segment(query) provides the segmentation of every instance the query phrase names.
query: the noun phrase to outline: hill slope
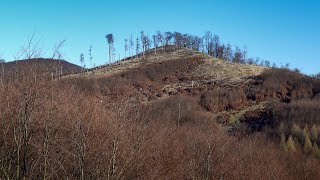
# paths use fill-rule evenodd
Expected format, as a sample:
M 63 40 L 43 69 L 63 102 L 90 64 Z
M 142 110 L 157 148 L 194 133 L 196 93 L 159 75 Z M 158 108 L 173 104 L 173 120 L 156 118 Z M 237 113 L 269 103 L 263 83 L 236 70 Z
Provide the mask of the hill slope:
M 180 95 L 189 96 L 198 101 L 201 107 L 212 113 L 228 110 L 228 115 L 234 124 L 236 120 L 229 114 L 234 113 L 229 110 L 241 110 L 252 106 L 265 108 L 262 106 L 257 106 L 261 101 L 265 104 L 263 100 L 258 102 L 248 99 L 246 92 L 246 87 L 255 82 L 255 77 L 258 77 L 270 68 L 260 66 L 239 64 L 213 58 L 205 54 L 182 48 L 177 50 L 172 50 L 168 52 L 155 54 L 149 52 L 146 57 L 139 57 L 131 58 L 115 63 L 97 68 L 85 73 L 67 76 L 66 79 L 77 79 L 81 77 L 86 79 L 87 87 L 99 86 L 97 87 L 108 102 L 115 102 L 125 97 L 130 97 L 130 101 L 135 104 L 140 103 L 146 104 L 155 102 L 167 97 Z M 214 100 L 218 93 L 219 98 L 224 99 L 219 102 Z
M 0 162 L 1 166 L 0 179 L 115 179 L 265 179 L 271 176 L 276 179 L 319 179 L 319 161 L 313 157 L 320 157 L 320 150 L 316 144 L 320 144 L 320 94 L 320 81 L 285 69 L 273 69 L 262 67 L 236 64 L 211 58 L 203 54 L 184 49 L 155 54 L 149 52 L 145 58 L 135 57 L 117 63 L 74 75 L 45 79 L 42 73 L 30 70 L 18 73 L 24 78 L 18 78 L 12 83 L 4 83 L 0 85 Z
M 36 59 L 31 59 L 14 61 L 3 63 L 0 64 L 1 71 L 0 76 L 1 74 L 4 80 L 9 80 L 15 77 L 20 76 L 27 74 L 37 73 L 45 75 L 45 74 L 57 76 L 61 76 L 80 72 L 84 69 L 79 66 L 70 63 L 64 60 L 55 60 L 49 59 L 40 58 Z
M 169 51 L 162 53 L 158 49 L 158 54 L 154 54 L 151 49 L 145 57 L 140 56 L 136 57 L 128 58 L 119 62 L 93 69 L 88 72 L 75 75 L 67 76 L 69 80 L 81 78 L 87 79 L 84 82 L 87 91 L 92 91 L 89 87 L 97 87 L 107 102 L 116 102 L 123 98 L 130 97 L 130 102 L 136 105 L 140 103 L 144 104 L 155 103 L 160 100 L 172 96 L 187 96 L 193 98 L 202 108 L 211 113 L 213 118 L 229 129 L 233 129 L 244 123 L 252 130 L 259 130 L 263 127 L 273 122 L 274 118 L 272 112 L 273 107 L 272 102 L 276 101 L 287 103 L 297 99 L 315 97 L 320 91 L 316 81 L 311 82 L 311 78 L 286 70 L 279 70 L 261 66 L 233 63 L 226 61 L 213 58 L 205 54 L 182 48 L 174 50 L 174 47 L 169 47 Z
M 238 84 L 249 77 L 260 75 L 264 70 L 269 69 L 262 66 L 251 65 L 247 65 L 232 63 L 225 61 L 213 58 L 212 57 L 202 53 L 193 51 L 185 48 L 174 50 L 171 49 L 162 54 L 159 49 L 157 54 L 153 54 L 151 49 L 147 54 L 145 58 L 141 55 L 137 57 L 128 58 L 119 62 L 114 63 L 109 65 L 99 67 L 91 70 L 85 74 L 86 77 L 95 78 L 108 76 L 123 72 L 128 71 L 132 69 L 156 63 L 166 63 L 164 62 L 180 59 L 195 59 L 194 64 L 199 58 L 202 62 L 194 65 L 199 66 L 192 72 L 188 75 L 196 79 L 208 79 L 220 81 L 225 81 L 230 83 L 234 82 Z

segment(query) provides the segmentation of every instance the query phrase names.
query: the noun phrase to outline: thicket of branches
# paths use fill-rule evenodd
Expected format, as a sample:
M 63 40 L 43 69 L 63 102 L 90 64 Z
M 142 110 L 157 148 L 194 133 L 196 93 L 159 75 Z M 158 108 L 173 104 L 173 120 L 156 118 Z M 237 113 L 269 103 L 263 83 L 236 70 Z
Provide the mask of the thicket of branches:
M 311 158 L 305 158 L 298 152 L 293 156 L 283 153 L 275 144 L 271 142 L 262 134 L 257 134 L 243 139 L 227 135 L 202 109 L 196 100 L 190 97 L 178 96 L 169 98 L 146 105 L 132 104 L 129 96 L 122 96 L 118 90 L 116 84 L 122 81 L 120 76 L 113 81 L 100 79 L 92 82 L 93 86 L 86 87 L 88 80 L 84 78 L 76 78 L 72 80 L 49 80 L 43 75 L 34 79 L 35 73 L 31 77 L 15 82 L 0 85 L 0 179 L 63 179 L 68 178 L 89 179 L 209 179 L 224 178 L 228 179 L 241 178 L 261 178 L 270 177 L 282 179 L 299 178 L 314 178 L 319 177 L 319 165 L 317 161 Z M 114 88 L 108 89 L 110 94 L 118 94 L 116 101 L 112 101 L 109 97 L 103 95 L 106 85 Z
M 287 153 L 281 150 L 278 144 L 262 133 L 257 133 L 247 137 L 229 136 L 201 106 L 198 99 L 181 95 L 166 98 L 146 104 L 134 102 L 133 88 L 141 86 L 143 80 L 161 82 L 161 77 L 170 75 L 178 68 L 193 68 L 191 59 L 172 61 L 165 66 L 156 65 L 151 67 L 140 68 L 111 77 L 91 80 L 79 77 L 62 79 L 58 74 L 31 69 L 24 71 L 15 71 L 17 75 L 12 81 L 7 81 L 0 84 L 0 179 L 181 179 L 264 179 L 268 177 L 275 179 L 315 179 L 319 177 L 319 161 L 310 156 L 305 157 L 302 151 L 311 152 L 309 140 L 303 140 L 306 147 L 301 150 L 294 144 L 299 136 L 293 135 L 294 131 L 288 129 L 283 131 L 286 148 L 291 150 Z M 279 117 L 284 118 L 292 117 L 301 118 L 294 113 L 303 110 L 305 106 L 291 104 Z M 307 131 L 311 128 L 305 128 L 307 132 L 304 137 L 309 136 L 311 144 L 319 141 L 319 136 L 315 135 L 317 131 L 312 127 L 312 133 Z M 313 118 L 312 125 L 318 128 L 316 115 L 319 109 L 311 105 L 312 110 L 309 118 Z M 299 90 L 304 91 L 298 85 L 291 81 L 284 78 L 280 80 Z M 228 93 L 223 92 L 229 89 L 221 89 L 227 100 L 218 102 L 227 103 L 233 100 Z M 210 101 L 216 101 L 216 96 L 212 93 Z M 266 84 L 271 83 L 275 80 L 271 77 L 269 81 L 265 80 Z M 306 87 L 309 81 L 300 79 Z M 319 88 L 315 86 L 314 93 L 318 93 Z M 153 53 L 160 53 L 163 49 L 158 49 Z M 145 46 L 146 53 L 149 47 Z M 241 98 L 245 94 L 241 92 Z

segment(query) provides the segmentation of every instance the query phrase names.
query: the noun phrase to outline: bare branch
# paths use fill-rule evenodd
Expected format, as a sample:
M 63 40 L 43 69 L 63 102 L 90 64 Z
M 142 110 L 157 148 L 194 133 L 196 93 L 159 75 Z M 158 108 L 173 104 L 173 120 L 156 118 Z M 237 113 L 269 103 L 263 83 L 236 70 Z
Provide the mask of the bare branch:
M 20 50 L 14 55 L 13 56 L 15 61 L 19 60 L 20 59 L 24 56 L 25 59 L 28 59 L 37 58 L 41 56 L 41 48 L 39 46 L 40 42 L 41 44 L 41 40 L 40 38 L 37 42 L 33 42 L 35 41 L 35 37 L 36 31 L 35 29 L 33 32 L 27 40 L 27 45 L 20 48 Z
M 53 50 L 53 54 L 51 58 L 52 59 L 56 59 L 54 58 L 61 59 L 62 57 L 62 52 L 61 54 L 60 50 L 64 45 L 66 41 L 67 40 L 60 40 L 62 41 L 58 42 L 56 46 L 55 46 Z

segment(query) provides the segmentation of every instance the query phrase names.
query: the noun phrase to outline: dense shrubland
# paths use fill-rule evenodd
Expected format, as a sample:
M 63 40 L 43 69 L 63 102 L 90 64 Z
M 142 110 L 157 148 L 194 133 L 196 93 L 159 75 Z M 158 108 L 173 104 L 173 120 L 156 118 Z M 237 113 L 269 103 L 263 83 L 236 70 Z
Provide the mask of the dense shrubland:
M 178 92 L 171 96 L 166 96 L 158 89 L 164 85 L 182 82 L 189 80 L 185 74 L 204 62 L 200 58 L 173 59 L 164 63 L 154 63 L 129 70 L 112 76 L 90 79 L 81 76 L 58 78 L 69 69 L 63 69 L 59 61 L 54 61 L 50 65 L 46 63 L 39 68 L 39 63 L 25 67 L 14 61 L 8 69 L 1 63 L 0 104 L 0 179 L 175 179 L 317 179 L 320 175 L 319 171 L 320 145 L 319 99 L 320 85 L 319 81 L 288 70 L 288 66 L 284 69 L 272 69 L 257 77 L 252 77 L 252 81 L 239 87 L 229 86 L 204 88 L 188 93 Z M 135 56 L 151 56 L 155 54 L 175 51 L 179 48 L 187 48 L 206 53 L 214 57 L 237 63 L 257 64 L 269 66 L 271 62 L 247 57 L 247 50 L 221 43 L 219 37 L 208 32 L 202 37 L 176 32 L 157 33 L 153 37 L 153 50 L 150 37 L 141 32 L 141 52 L 138 38 Z M 213 115 L 221 111 L 227 112 L 241 110 L 249 105 L 270 100 L 269 114 L 272 122 L 257 132 L 250 131 L 228 134 Z M 126 41 L 126 53 L 132 56 L 134 52 L 134 45 L 132 37 Z M 113 36 L 108 36 L 109 50 L 113 50 Z M 85 68 L 74 67 L 68 71 L 79 71 Z M 81 64 L 84 64 L 84 57 L 82 53 Z
M 188 81 L 186 74 L 202 63 L 202 57 L 196 58 L 173 59 L 164 63 L 155 63 L 139 67 L 110 76 L 91 79 L 79 76 L 64 78 L 59 78 L 62 74 L 57 64 L 39 69 L 37 64 L 29 66 L 30 68 L 13 68 L 8 78 L 0 84 L 0 179 L 171 179 L 256 179 L 269 177 L 275 179 L 315 179 L 320 176 L 319 163 L 320 152 L 318 147 L 320 143 L 319 130 L 319 101 L 320 83 L 316 80 L 290 71 L 273 69 L 258 77 L 253 77 L 253 81 L 240 87 L 213 87 L 188 93 L 178 92 L 171 96 L 164 95 L 159 89 L 165 85 Z M 236 111 L 256 102 L 262 102 L 270 99 L 281 100 L 273 104 L 273 111 L 272 123 L 260 132 L 251 133 L 228 134 L 213 114 L 222 111 Z M 207 53 L 214 56 L 223 57 L 223 49 L 215 49 L 208 43 Z M 158 49 L 158 53 L 165 51 L 173 51 L 186 45 L 176 44 L 176 46 L 165 46 Z M 230 61 L 245 63 L 245 58 L 239 49 L 234 54 L 238 60 L 225 58 Z M 142 56 L 149 56 L 154 52 L 145 50 Z M 171 40 L 173 44 L 180 42 Z M 147 101 L 141 100 L 147 97 Z
M 57 79 L 52 79 L 51 75 L 44 75 L 38 76 L 36 72 L 29 74 L 31 78 L 21 79 L 17 82 L 5 83 L 0 86 L 0 175 L 1 179 L 56 179 L 60 178 L 81 179 L 212 179 L 220 178 L 233 179 L 249 178 L 254 179 L 266 177 L 284 179 L 316 179 L 319 175 L 319 162 L 312 156 L 305 156 L 296 144 L 295 151 L 289 150 L 285 152 L 279 146 L 279 142 L 262 132 L 240 137 L 228 135 L 223 129 L 202 106 L 198 97 L 179 95 L 168 97 L 146 104 L 133 102 L 130 88 L 134 89 L 136 84 L 146 81 L 166 83 L 159 78 L 166 74 L 170 74 L 173 69 L 165 69 L 155 66 L 152 72 L 145 70 L 134 71 L 107 78 L 89 80 L 85 78 Z M 306 129 L 312 143 L 319 142 L 312 131 L 312 125 L 317 123 L 317 107 L 301 101 L 296 104 L 286 104 L 288 113 L 282 111 L 284 115 L 299 118 L 299 111 L 290 109 L 298 108 L 302 112 L 305 107 L 312 112 L 308 113 L 312 123 Z M 287 149 L 292 149 L 289 139 L 298 144 L 298 138 L 287 126 L 283 132 Z M 228 98 L 227 90 L 221 89 L 222 94 Z M 283 120 L 288 116 L 278 116 Z M 306 125 L 301 121 L 300 128 Z M 213 95 L 211 101 L 217 101 Z M 309 152 L 307 144 L 305 149 Z M 315 98 L 312 104 L 317 102 Z M 185 68 L 189 67 L 187 62 Z

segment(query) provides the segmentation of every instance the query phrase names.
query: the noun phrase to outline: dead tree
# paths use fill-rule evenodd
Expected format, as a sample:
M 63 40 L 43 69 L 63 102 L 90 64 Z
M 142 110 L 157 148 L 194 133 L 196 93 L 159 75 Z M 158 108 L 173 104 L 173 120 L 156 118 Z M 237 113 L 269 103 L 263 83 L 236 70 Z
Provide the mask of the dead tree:
M 130 56 L 133 56 L 133 54 L 134 42 L 133 37 L 134 36 L 130 35 L 129 44 L 129 52 Z
M 109 63 L 113 62 L 112 61 L 113 52 L 114 48 L 113 49 L 114 38 L 113 34 L 108 34 L 104 37 L 106 37 L 109 47 Z
M 125 41 L 124 47 L 125 51 L 125 59 L 127 56 L 127 52 L 129 47 L 128 43 L 128 39 L 123 40 Z

